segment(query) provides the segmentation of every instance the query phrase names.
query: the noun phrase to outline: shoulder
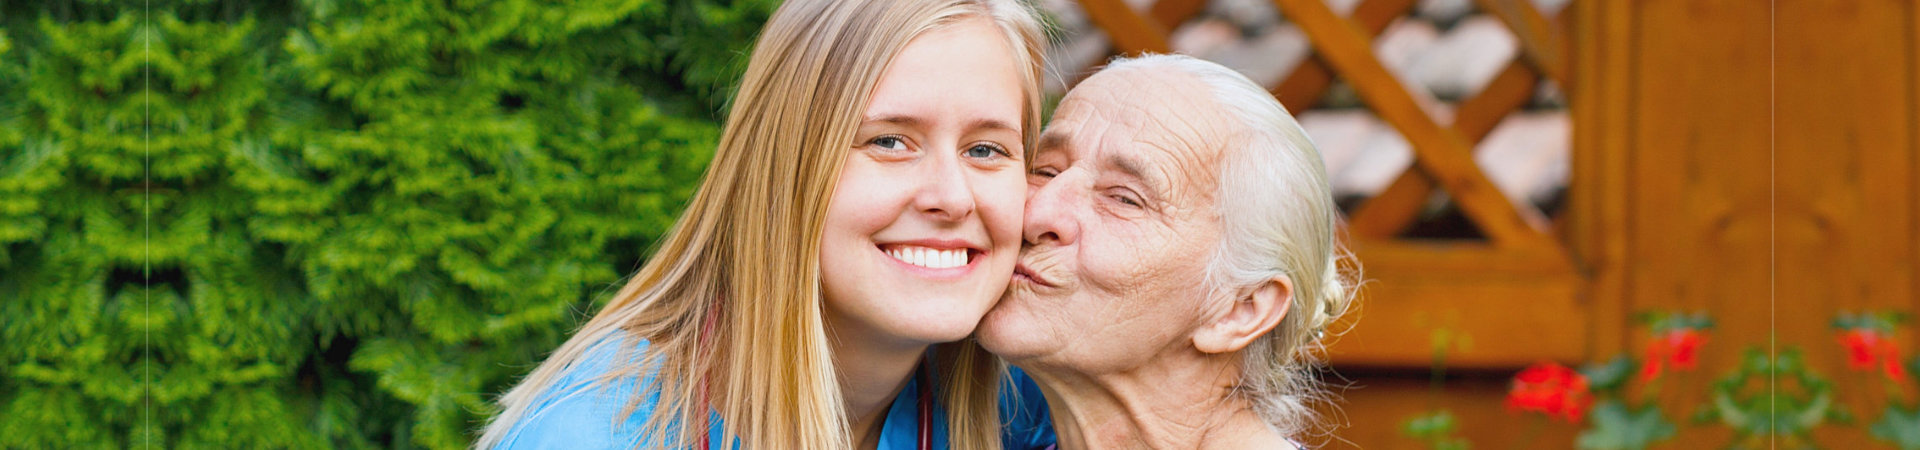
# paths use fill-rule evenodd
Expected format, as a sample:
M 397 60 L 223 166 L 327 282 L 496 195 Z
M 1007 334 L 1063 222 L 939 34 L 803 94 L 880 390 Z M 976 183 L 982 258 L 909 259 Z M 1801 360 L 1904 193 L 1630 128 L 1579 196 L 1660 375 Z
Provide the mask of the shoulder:
M 1009 367 L 1009 375 L 1003 382 L 1001 388 L 1000 409 L 1004 427 L 1002 436 L 1004 447 L 1008 449 L 1024 449 L 1043 448 L 1054 444 L 1057 439 L 1051 421 L 1050 413 L 1044 396 L 1035 382 L 1017 367 Z
M 653 379 L 652 372 L 642 376 L 605 379 L 615 368 L 638 361 L 648 347 L 648 341 L 616 334 L 595 344 L 571 367 L 563 371 L 510 430 L 497 448 L 511 449 L 582 448 L 631 448 L 640 442 L 640 430 L 658 398 L 653 395 L 645 395 L 631 414 L 621 414 L 628 405 L 646 392 Z

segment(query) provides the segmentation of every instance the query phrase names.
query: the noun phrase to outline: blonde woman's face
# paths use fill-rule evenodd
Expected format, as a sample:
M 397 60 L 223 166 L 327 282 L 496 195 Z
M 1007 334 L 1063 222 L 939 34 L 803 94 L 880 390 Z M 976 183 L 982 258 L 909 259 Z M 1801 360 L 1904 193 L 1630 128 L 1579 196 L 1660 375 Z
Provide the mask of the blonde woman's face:
M 986 19 L 970 18 L 924 33 L 911 41 L 883 72 L 863 116 L 828 211 L 822 243 L 821 268 L 826 298 L 826 317 L 835 339 L 908 348 L 966 338 L 1007 286 L 1021 242 L 1022 215 L 1026 186 L 1023 153 L 1022 114 L 1025 97 L 1012 50 L 1001 32 Z

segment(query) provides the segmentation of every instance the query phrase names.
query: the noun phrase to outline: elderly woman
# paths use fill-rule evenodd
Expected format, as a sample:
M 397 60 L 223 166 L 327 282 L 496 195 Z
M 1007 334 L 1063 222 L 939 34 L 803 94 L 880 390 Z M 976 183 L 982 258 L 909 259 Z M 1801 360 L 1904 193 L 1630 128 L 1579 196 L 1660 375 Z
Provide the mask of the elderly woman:
M 1337 262 L 1343 254 L 1334 236 L 1338 219 L 1320 157 L 1295 120 L 1264 89 L 1225 67 L 1188 57 L 1160 55 L 1118 61 L 1073 89 L 1061 103 L 1032 160 L 1024 232 L 1025 246 L 1008 292 L 980 324 L 978 342 L 1028 372 L 1039 384 L 1050 407 L 1061 448 L 1292 448 L 1313 417 L 1306 401 L 1315 395 L 1312 352 L 1323 328 L 1350 305 L 1351 289 Z

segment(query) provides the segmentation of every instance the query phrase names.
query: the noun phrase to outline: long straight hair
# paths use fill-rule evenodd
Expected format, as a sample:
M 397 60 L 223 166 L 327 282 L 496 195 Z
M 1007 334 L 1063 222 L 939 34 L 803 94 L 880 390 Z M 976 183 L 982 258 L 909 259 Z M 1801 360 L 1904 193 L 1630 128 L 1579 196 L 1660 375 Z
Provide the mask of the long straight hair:
M 613 423 L 623 424 L 646 394 L 659 394 L 641 433 L 651 445 L 689 446 L 705 434 L 709 410 L 721 416 L 727 439 L 739 438 L 744 448 L 847 448 L 852 442 L 822 315 L 819 246 L 828 205 L 868 100 L 887 64 L 916 36 L 966 17 L 986 18 L 1003 31 L 1024 83 L 1023 133 L 1029 153 L 1041 125 L 1040 61 L 1044 38 L 1030 8 L 1011 0 L 792 0 L 779 7 L 763 29 L 733 103 L 714 159 L 690 204 L 652 257 L 592 319 L 500 400 L 504 411 L 487 425 L 477 447 L 492 448 L 550 391 L 556 380 L 596 345 L 621 332 L 650 341 L 650 348 L 639 359 L 621 357 L 597 384 L 655 373 L 654 382 L 629 402 Z M 952 448 L 996 448 L 999 444 L 998 388 L 1005 365 L 970 340 L 936 346 L 934 386 L 947 410 Z

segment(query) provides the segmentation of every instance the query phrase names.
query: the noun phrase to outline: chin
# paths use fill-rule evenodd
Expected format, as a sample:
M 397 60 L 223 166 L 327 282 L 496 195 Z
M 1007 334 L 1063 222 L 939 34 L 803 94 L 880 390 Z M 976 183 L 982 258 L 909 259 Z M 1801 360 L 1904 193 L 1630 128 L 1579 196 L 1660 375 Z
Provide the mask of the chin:
M 1003 308 L 998 308 L 988 313 L 981 323 L 977 335 L 977 340 L 986 350 L 1011 362 L 1015 362 L 1044 353 L 1049 333 L 1020 326 L 1025 320 L 1020 313 Z
M 972 333 L 974 324 L 940 323 L 925 321 L 914 321 L 910 323 L 901 323 L 899 329 L 904 331 L 903 336 L 911 340 L 925 342 L 934 344 L 958 341 L 966 338 Z
M 1026 368 L 1031 364 L 1041 360 L 1047 353 L 1045 343 L 1015 339 L 979 339 L 980 345 L 989 352 L 1001 358 L 1010 364 Z M 1031 335 L 1023 339 L 1032 339 Z
M 899 335 L 914 340 L 933 343 L 942 343 L 962 340 L 973 334 L 980 323 L 983 313 L 977 308 L 939 308 L 917 311 L 908 317 L 898 317 L 891 321 Z M 927 299 L 923 301 L 935 302 L 948 301 L 943 299 Z

